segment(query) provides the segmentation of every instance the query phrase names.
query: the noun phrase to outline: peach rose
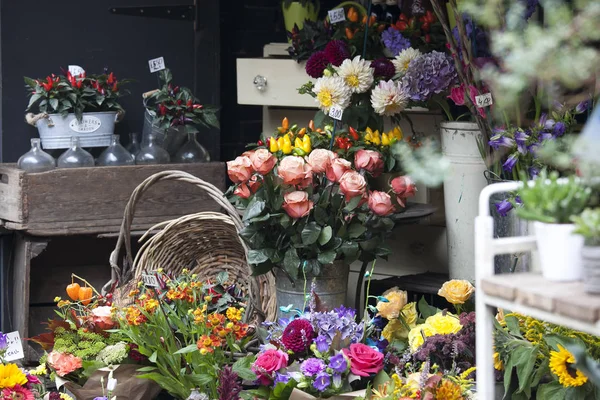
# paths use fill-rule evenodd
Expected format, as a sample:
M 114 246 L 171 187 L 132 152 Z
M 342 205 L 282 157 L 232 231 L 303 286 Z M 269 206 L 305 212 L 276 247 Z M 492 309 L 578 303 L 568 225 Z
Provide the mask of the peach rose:
M 366 150 L 362 149 L 355 153 L 354 165 L 357 170 L 361 170 L 363 169 L 369 172 L 373 177 L 377 177 L 383 172 L 384 166 L 384 162 L 381 153 L 371 150 Z
M 314 203 L 308 199 L 308 193 L 301 191 L 295 191 L 284 194 L 284 203 L 282 207 L 286 212 L 289 216 L 295 219 L 304 217 L 308 215 L 313 207 Z
M 243 156 L 238 156 L 235 160 L 227 162 L 228 175 L 231 180 L 235 183 L 243 183 L 248 181 L 253 174 L 252 165 L 250 158 Z
M 399 197 L 406 199 L 407 197 L 411 197 L 415 195 L 416 191 L 416 187 L 412 179 L 408 176 L 400 176 L 395 178 L 391 182 L 391 186 L 394 193 Z
M 266 175 L 272 170 L 275 165 L 277 161 L 276 157 L 271 154 L 267 149 L 262 148 L 256 150 L 249 157 L 252 163 L 252 167 L 253 167 L 255 171 L 262 175 Z
M 234 191 L 234 195 L 236 195 L 243 199 L 245 199 L 249 198 L 251 194 L 250 191 L 249 186 L 244 183 L 239 184 Z
M 385 216 L 389 215 L 394 212 L 394 207 L 392 204 L 391 197 L 387 193 L 379 191 L 373 191 L 369 193 L 368 203 L 369 209 L 379 216 Z
M 326 176 L 329 181 L 334 182 L 339 182 L 344 173 L 351 170 L 351 163 L 344 159 L 340 158 L 336 158 L 331 161 L 330 165 L 326 169 Z
M 327 169 L 331 164 L 331 162 L 338 156 L 330 150 L 322 149 L 315 149 L 308 155 L 307 160 L 308 164 L 313 168 L 314 173 L 325 173 Z
M 116 323 L 112 317 L 112 307 L 108 306 L 95 307 L 91 312 L 92 316 L 91 317 L 93 324 L 100 329 L 104 330 L 108 329 L 112 329 Z
M 256 193 L 256 192 L 262 185 L 262 181 L 260 181 L 258 176 L 254 174 L 248 183 L 249 188 L 251 193 Z
M 340 178 L 339 183 L 340 187 L 340 191 L 345 195 L 346 201 L 350 201 L 353 198 L 359 196 L 363 197 L 366 193 L 366 186 L 367 186 L 365 178 L 359 173 L 351 170 L 344 173 L 344 175 Z
M 312 186 L 313 182 L 313 172 L 312 167 L 309 166 L 311 165 L 307 165 L 304 179 L 303 179 L 296 185 L 300 189 L 304 189 L 309 187 Z
M 56 372 L 57 375 L 63 377 L 68 374 L 82 367 L 82 362 L 81 358 L 74 356 L 70 354 L 52 351 L 48 356 L 47 361 L 50 365 Z
M 308 173 L 312 174 L 312 170 L 309 165 L 307 165 L 302 157 L 294 156 L 286 156 L 280 162 L 278 168 L 278 174 L 285 184 L 292 185 L 298 185 L 306 182 Z

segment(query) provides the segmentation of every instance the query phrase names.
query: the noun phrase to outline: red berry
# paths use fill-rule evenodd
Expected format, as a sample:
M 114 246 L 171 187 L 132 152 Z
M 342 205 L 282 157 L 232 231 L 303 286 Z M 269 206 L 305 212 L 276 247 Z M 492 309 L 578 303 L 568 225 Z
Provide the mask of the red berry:
M 108 301 L 104 304 L 106 304 L 106 306 L 112 306 L 112 302 L 110 301 Z
M 106 295 L 106 299 L 111 300 L 113 298 L 113 294 L 112 293 L 109 293 Z

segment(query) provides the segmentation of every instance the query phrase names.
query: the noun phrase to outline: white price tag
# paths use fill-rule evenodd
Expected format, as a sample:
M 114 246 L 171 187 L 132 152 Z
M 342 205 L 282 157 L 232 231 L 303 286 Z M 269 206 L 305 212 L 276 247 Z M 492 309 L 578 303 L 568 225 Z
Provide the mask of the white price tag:
M 492 97 L 491 93 L 481 94 L 475 97 L 477 106 L 481 108 L 491 106 L 493 103 Z
M 158 58 L 152 59 L 148 61 L 150 70 L 151 74 L 152 73 L 165 69 L 165 64 L 163 56 Z
M 75 65 L 69 65 L 68 67 L 68 71 L 74 76 L 78 76 L 84 73 L 85 73 L 85 71 L 82 67 Z
M 11 332 L 6 334 L 7 338 L 7 344 L 8 346 L 4 357 L 5 361 L 12 361 L 22 359 L 24 358 L 24 353 L 21 339 L 18 331 L 14 331 L 16 332 Z
M 345 13 L 344 8 L 338 8 L 336 9 L 330 10 L 329 9 L 328 14 L 330 21 L 330 23 L 334 24 L 336 23 L 345 21 Z
M 344 109 L 336 105 L 335 105 L 330 108 L 329 113 L 328 115 L 332 118 L 336 120 L 340 121 L 342 120 L 343 110 Z
M 142 275 L 142 280 L 145 286 L 150 287 L 156 287 L 154 288 L 160 287 L 158 279 L 155 275 L 143 274 Z

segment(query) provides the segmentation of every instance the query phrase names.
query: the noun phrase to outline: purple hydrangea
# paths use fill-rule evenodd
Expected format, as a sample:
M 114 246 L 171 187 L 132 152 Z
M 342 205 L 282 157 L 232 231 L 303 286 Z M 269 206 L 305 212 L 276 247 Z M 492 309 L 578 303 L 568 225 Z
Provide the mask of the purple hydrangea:
M 437 51 L 424 54 L 411 61 L 408 68 L 402 80 L 402 88 L 409 94 L 411 99 L 415 101 L 428 101 L 434 94 L 438 94 L 444 92 L 451 86 L 457 83 L 457 74 L 454 66 L 454 62 L 445 54 Z
M 382 40 L 386 48 L 391 52 L 393 56 L 397 56 L 401 52 L 406 49 L 412 46 L 411 45 L 410 41 L 406 38 L 398 31 L 394 28 L 390 27 L 382 33 Z
M 330 377 L 327 373 L 323 372 L 318 374 L 313 384 L 314 388 L 322 392 L 326 390 L 330 385 L 331 383 L 331 379 Z
M 334 311 L 338 314 L 340 318 L 350 318 L 354 319 L 354 318 L 356 314 L 356 310 L 352 308 L 342 305 L 338 308 L 334 309 Z
M 319 335 L 314 341 L 315 344 L 318 351 L 322 353 L 327 352 L 329 349 L 329 344 L 326 337 L 322 335 Z
M 7 335 L 1 332 L 0 333 L 0 350 L 6 349 L 8 346 L 8 339 Z
M 509 172 L 511 172 L 516 164 L 519 158 L 519 154 L 518 152 L 510 155 L 505 162 L 504 161 L 502 168 L 503 166 L 504 171 Z
M 315 358 L 309 358 L 300 364 L 300 369 L 302 373 L 306 376 L 314 376 L 326 370 L 326 364 L 321 359 Z
M 507 216 L 509 212 L 513 209 L 513 206 L 511 202 L 505 199 L 505 200 L 495 203 L 495 206 L 497 211 L 500 216 L 505 217 Z
M 330 358 L 329 364 L 329 368 L 331 368 L 335 373 L 342 374 L 347 371 L 348 367 L 348 363 L 347 360 L 342 353 L 338 353 L 338 354 Z
M 335 311 L 331 311 L 327 312 L 319 312 L 311 313 L 309 317 L 316 332 L 317 336 L 323 336 L 329 348 L 334 338 L 339 331 L 341 338 L 339 339 L 344 340 L 349 339 L 350 343 L 357 343 L 363 337 L 364 327 L 362 323 L 356 323 L 354 317 L 354 313 L 344 312 L 342 316 Z

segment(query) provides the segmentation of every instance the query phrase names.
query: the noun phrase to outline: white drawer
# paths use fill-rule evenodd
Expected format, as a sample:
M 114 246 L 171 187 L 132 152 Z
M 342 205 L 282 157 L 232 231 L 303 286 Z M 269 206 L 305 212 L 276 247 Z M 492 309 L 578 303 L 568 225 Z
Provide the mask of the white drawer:
M 303 107 L 316 108 L 316 101 L 309 94 L 301 95 L 296 90 L 311 79 L 305 72 L 304 63 L 299 64 L 291 59 L 257 58 L 255 59 L 237 59 L 237 88 L 238 104 L 289 107 Z M 262 92 L 256 88 L 254 81 L 257 76 L 265 76 L 267 84 Z

